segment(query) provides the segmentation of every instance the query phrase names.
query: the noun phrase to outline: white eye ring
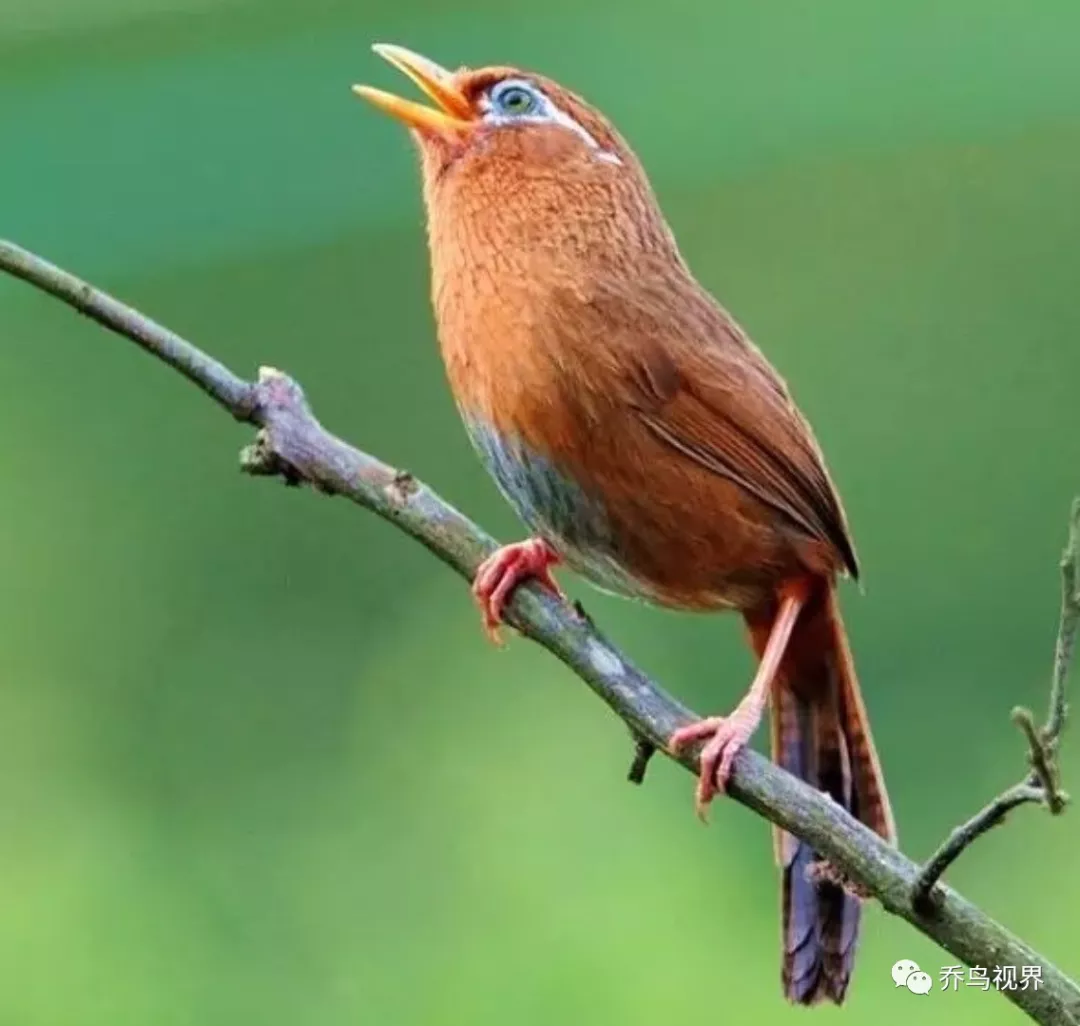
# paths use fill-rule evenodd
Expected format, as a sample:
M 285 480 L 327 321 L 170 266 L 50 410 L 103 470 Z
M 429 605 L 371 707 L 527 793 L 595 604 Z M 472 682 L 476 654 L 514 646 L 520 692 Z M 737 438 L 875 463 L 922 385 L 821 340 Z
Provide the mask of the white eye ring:
M 483 100 L 486 109 L 485 120 L 495 124 L 510 125 L 524 123 L 540 124 L 545 123 L 558 125 L 575 133 L 594 151 L 596 159 L 606 163 L 621 165 L 623 161 L 616 154 L 601 147 L 588 130 L 559 108 L 532 83 L 524 79 L 510 78 L 502 81 L 490 88 Z M 505 100 L 510 96 L 527 98 L 533 102 L 516 110 L 506 109 Z

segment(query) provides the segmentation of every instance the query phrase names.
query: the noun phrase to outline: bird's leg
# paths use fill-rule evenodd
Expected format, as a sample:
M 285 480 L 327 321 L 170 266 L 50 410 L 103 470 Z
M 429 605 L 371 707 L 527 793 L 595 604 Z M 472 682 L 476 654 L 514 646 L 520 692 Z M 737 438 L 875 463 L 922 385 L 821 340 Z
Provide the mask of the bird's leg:
M 482 612 L 485 629 L 494 644 L 501 644 L 500 629 L 505 607 L 515 587 L 525 579 L 532 578 L 558 597 L 565 600 L 566 596 L 552 575 L 551 567 L 560 563 L 560 557 L 543 539 L 534 538 L 501 547 L 483 561 L 476 574 L 472 588 L 473 595 Z
M 725 791 L 735 755 L 749 742 L 759 725 L 775 678 L 798 616 L 808 597 L 808 588 L 803 581 L 788 583 L 781 588 L 779 609 L 758 669 L 748 691 L 731 715 L 724 717 L 709 717 L 675 731 L 668 742 L 673 753 L 698 739 L 709 738 L 700 754 L 699 777 L 695 795 L 695 807 L 700 818 L 704 819 L 708 805 L 716 795 Z

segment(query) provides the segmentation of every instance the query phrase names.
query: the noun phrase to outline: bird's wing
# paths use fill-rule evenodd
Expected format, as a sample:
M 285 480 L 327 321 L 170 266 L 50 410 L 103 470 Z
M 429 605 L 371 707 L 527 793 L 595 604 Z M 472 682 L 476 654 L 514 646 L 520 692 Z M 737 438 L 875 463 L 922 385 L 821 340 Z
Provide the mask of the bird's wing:
M 596 290 L 588 299 L 607 335 L 602 344 L 620 370 L 621 396 L 642 424 L 675 452 L 711 472 L 732 480 L 809 536 L 834 545 L 851 575 L 858 576 L 857 562 L 842 507 L 810 427 L 797 408 L 781 378 L 733 320 L 692 279 L 684 278 L 679 289 L 667 281 L 637 281 L 632 289 Z

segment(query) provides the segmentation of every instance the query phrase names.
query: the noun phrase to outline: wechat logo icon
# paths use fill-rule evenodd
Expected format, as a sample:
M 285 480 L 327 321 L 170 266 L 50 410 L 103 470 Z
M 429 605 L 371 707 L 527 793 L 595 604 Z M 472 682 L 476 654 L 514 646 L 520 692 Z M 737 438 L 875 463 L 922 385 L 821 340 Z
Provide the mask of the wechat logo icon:
M 905 987 L 912 993 L 918 995 L 926 995 L 931 991 L 933 983 L 930 975 L 920 970 L 918 964 L 911 960 L 899 960 L 892 966 L 891 975 L 896 987 Z

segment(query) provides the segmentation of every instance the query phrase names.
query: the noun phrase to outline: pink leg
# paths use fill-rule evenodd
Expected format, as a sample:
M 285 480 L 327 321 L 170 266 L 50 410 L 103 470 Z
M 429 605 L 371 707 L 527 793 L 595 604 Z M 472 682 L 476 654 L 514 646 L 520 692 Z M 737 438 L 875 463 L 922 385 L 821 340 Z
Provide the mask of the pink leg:
M 780 608 L 770 634 L 759 668 L 747 693 L 729 717 L 710 717 L 675 731 L 668 742 L 673 753 L 695 741 L 708 738 L 699 756 L 699 777 L 695 795 L 695 805 L 698 816 L 704 821 L 708 805 L 716 795 L 726 789 L 734 757 L 749 742 L 759 725 L 775 678 L 798 616 L 808 597 L 806 584 L 801 581 L 783 586 L 780 595 Z
M 474 597 L 483 615 L 485 628 L 494 644 L 502 644 L 499 631 L 505 607 L 515 587 L 524 580 L 532 578 L 564 601 L 566 597 L 552 575 L 550 568 L 560 562 L 558 554 L 542 539 L 534 538 L 501 547 L 484 561 L 477 571 L 472 588 Z

